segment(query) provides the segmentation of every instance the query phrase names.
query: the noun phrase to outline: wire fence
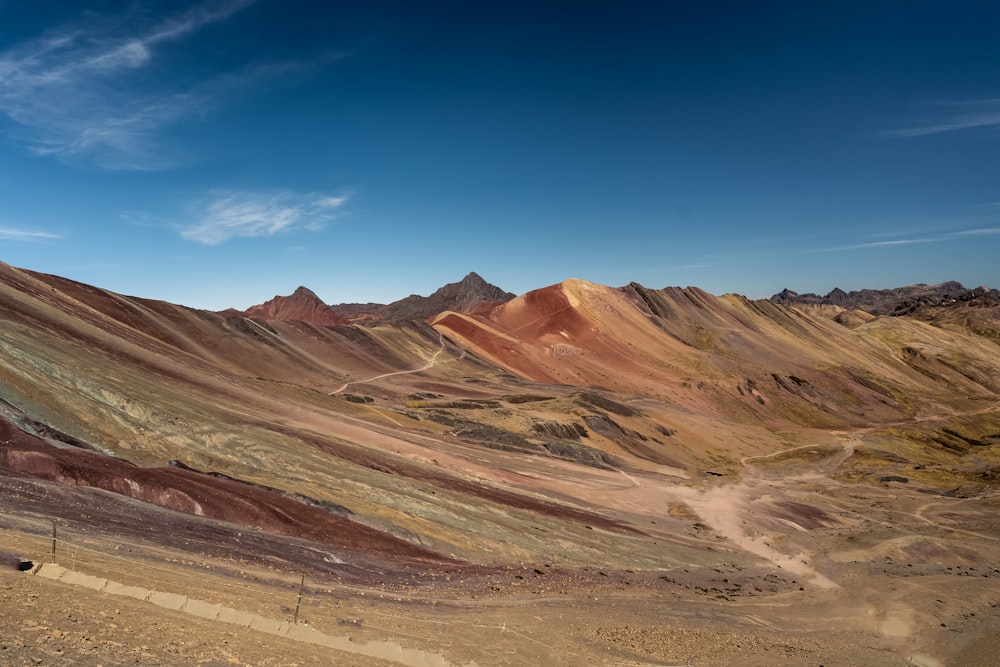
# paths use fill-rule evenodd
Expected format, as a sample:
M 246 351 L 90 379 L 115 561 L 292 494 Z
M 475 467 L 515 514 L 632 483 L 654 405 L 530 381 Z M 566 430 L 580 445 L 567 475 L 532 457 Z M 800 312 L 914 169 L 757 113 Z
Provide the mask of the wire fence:
M 163 593 L 170 593 L 294 624 L 306 624 L 327 635 L 351 637 L 354 642 L 392 641 L 403 647 L 439 653 L 457 664 L 472 662 L 482 665 L 581 664 L 567 639 L 553 641 L 550 627 L 542 639 L 527 626 L 513 603 L 484 604 L 463 597 L 450 599 L 404 590 L 341 584 L 329 577 L 313 576 L 236 559 L 221 559 L 156 544 L 100 535 L 53 520 L 50 533 L 39 522 L 19 528 L 0 528 L 5 549 L 20 552 L 24 565 L 54 562 L 68 570 Z

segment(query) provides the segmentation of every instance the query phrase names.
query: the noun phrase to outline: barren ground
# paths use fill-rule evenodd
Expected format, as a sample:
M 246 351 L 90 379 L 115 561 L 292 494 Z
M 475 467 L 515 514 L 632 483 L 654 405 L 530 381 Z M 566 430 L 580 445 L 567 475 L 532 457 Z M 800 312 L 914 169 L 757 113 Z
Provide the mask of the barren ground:
M 455 664 L 502 665 L 871 665 L 876 664 L 995 665 L 1000 617 L 1000 570 L 988 564 L 998 562 L 1000 523 L 997 498 L 960 499 L 917 493 L 902 488 L 845 486 L 820 474 L 825 456 L 817 464 L 797 462 L 794 476 L 749 463 L 737 482 L 711 479 L 699 485 L 665 485 L 653 475 L 635 471 L 618 504 L 666 503 L 673 513 L 694 519 L 703 557 L 657 570 L 629 571 L 605 567 L 562 566 L 558 561 L 499 567 L 400 568 L 316 566 L 315 549 L 224 522 L 201 520 L 102 492 L 82 511 L 44 495 L 45 483 L 8 480 L 3 506 L 0 593 L 5 612 L 0 623 L 0 665 L 123 664 L 366 665 L 395 663 L 266 634 L 17 571 L 20 562 L 49 560 L 51 518 L 59 515 L 57 560 L 67 568 L 124 583 L 201 599 L 276 619 L 291 620 L 300 576 L 307 578 L 299 621 L 327 634 L 365 642 L 388 641 Z M 149 529 L 150 512 L 163 532 Z

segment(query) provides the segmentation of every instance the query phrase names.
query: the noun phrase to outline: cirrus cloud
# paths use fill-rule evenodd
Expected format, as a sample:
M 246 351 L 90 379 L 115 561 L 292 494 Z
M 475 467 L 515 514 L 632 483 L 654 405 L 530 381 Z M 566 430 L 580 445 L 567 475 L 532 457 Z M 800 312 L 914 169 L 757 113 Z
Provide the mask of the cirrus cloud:
M 955 233 L 955 235 L 964 237 L 973 236 L 985 236 L 1000 235 L 1000 227 L 986 227 L 980 228 L 970 229 Z
M 178 78 L 152 80 L 148 70 L 164 43 L 180 41 L 208 25 L 223 21 L 257 0 L 209 0 L 148 25 L 137 11 L 111 22 L 90 12 L 83 21 L 54 28 L 37 38 L 23 40 L 0 52 L 0 113 L 14 122 L 11 136 L 33 154 L 82 161 L 104 168 L 122 170 L 148 170 L 171 166 L 154 144 L 159 130 L 182 119 L 197 116 L 219 104 L 220 98 L 232 93 L 234 78 L 255 86 L 261 79 L 259 67 L 250 67 L 242 73 L 211 77 L 193 85 Z
M 181 235 L 184 239 L 208 245 L 218 245 L 234 238 L 269 237 L 295 231 L 319 231 L 335 218 L 338 211 L 348 200 L 348 196 L 334 196 L 322 194 L 302 194 L 285 191 L 278 191 L 265 193 L 240 191 L 216 191 L 198 205 L 197 222 L 181 230 Z
M 0 239 L 13 241 L 28 242 L 35 242 L 61 239 L 62 236 L 52 233 L 10 228 L 0 227 Z
M 938 134 L 1000 127 L 1000 98 L 954 102 L 942 102 L 925 106 L 929 112 L 923 121 L 908 127 L 887 132 L 888 137 L 912 138 Z

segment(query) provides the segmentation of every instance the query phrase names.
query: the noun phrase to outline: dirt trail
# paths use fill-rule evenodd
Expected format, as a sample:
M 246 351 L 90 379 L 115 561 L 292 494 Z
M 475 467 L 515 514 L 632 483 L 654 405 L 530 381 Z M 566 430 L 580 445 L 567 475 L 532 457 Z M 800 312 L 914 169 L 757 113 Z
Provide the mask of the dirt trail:
M 329 395 L 335 395 L 341 393 L 349 386 L 359 384 L 364 384 L 390 377 L 402 375 L 418 373 L 429 369 L 435 366 L 439 356 L 445 351 L 445 341 L 443 335 L 439 334 L 439 347 L 424 365 L 418 368 L 381 374 L 370 378 L 345 383 L 338 388 L 330 392 Z M 464 350 L 462 355 L 464 357 Z
M 972 531 L 948 524 L 941 523 L 925 517 L 923 515 L 926 510 L 932 506 L 944 504 L 943 502 L 929 502 L 923 504 L 912 513 L 897 511 L 894 513 L 911 516 L 931 526 L 956 533 L 960 533 L 979 538 L 994 541 L 1000 541 L 1000 537 L 993 535 L 989 535 L 979 532 Z
M 718 534 L 730 540 L 734 545 L 769 561 L 777 567 L 807 579 L 814 586 L 826 589 L 840 587 L 836 583 L 809 565 L 810 554 L 803 552 L 792 554 L 783 553 L 772 545 L 766 533 L 760 532 L 755 528 L 755 503 L 761 497 L 755 484 L 737 483 L 718 485 L 701 489 L 678 487 L 675 492 L 700 518 Z

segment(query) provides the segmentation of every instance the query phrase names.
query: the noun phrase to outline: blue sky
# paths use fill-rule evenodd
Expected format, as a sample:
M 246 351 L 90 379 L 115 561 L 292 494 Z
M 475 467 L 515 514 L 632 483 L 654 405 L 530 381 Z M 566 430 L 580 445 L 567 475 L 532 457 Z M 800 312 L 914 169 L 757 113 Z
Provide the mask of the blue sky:
M 952 281 L 1000 288 L 1000 5 L 986 2 L 425 2 L 312 2 L 301 0 L 94 1 L 0 0 L 0 261 L 125 293 L 209 309 L 242 308 L 307 285 L 328 303 L 392 300 L 427 293 L 472 271 L 516 294 L 574 277 L 614 286 L 634 281 L 655 288 L 678 284 L 763 298 L 786 287 L 802 292 Z

